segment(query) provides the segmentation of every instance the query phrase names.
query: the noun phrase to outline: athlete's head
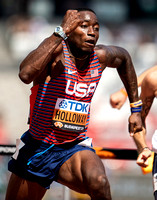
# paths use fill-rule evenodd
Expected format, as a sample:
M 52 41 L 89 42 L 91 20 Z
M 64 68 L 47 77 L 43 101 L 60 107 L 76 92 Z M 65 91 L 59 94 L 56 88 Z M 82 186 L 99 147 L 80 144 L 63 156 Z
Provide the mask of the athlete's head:
M 68 41 L 70 45 L 73 49 L 74 52 L 76 48 L 77 50 L 77 51 L 84 54 L 85 53 L 91 53 L 93 50 L 99 37 L 99 25 L 97 17 L 94 11 L 90 9 L 86 8 L 80 8 L 78 9 L 77 9 L 80 14 L 81 20 L 82 18 L 82 23 L 71 33 L 69 39 L 68 37 Z
M 89 8 L 77 8 L 76 10 L 79 12 L 84 11 L 88 11 L 93 12 L 96 16 L 96 13 L 94 12 L 95 11 Z

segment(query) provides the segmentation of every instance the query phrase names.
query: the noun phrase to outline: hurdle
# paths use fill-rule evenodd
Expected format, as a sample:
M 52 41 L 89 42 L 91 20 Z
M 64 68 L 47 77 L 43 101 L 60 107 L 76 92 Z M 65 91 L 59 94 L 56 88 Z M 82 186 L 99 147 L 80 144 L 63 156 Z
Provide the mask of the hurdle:
M 132 160 L 136 160 L 138 155 L 138 153 L 136 149 L 129 149 L 111 148 L 97 147 L 93 147 L 95 150 L 97 155 L 102 159 L 117 159 Z M 3 144 L 0 144 L 0 155 L 6 156 L 10 156 L 14 154 L 16 150 L 16 145 L 12 144 L 7 145 Z

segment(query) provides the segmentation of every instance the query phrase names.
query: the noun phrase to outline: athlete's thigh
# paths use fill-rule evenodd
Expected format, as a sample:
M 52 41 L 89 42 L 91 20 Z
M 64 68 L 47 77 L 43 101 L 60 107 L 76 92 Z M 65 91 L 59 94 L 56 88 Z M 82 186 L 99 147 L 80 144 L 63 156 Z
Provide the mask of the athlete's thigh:
M 104 165 L 103 164 L 99 157 L 93 152 L 88 150 L 84 150 L 76 153 L 62 165 L 59 171 L 58 177 L 57 181 L 67 186 L 72 189 L 81 193 L 87 193 L 88 188 L 88 184 L 89 186 L 91 180 L 93 180 L 92 177 L 99 177 L 97 176 L 102 175 L 106 176 L 105 173 Z
M 37 183 L 29 181 L 26 180 L 20 177 L 19 177 L 12 173 L 10 178 L 7 190 L 6 196 L 6 200 L 19 200 L 23 199 L 28 200 L 41 200 L 44 195 L 46 191 L 46 189 L 41 186 Z

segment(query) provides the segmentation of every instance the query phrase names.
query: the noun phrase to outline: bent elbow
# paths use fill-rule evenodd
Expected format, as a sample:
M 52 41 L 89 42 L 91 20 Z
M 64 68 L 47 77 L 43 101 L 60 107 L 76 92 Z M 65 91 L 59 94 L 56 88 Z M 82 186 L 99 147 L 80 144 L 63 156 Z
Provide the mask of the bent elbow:
M 32 82 L 32 80 L 30 78 L 29 74 L 21 72 L 19 72 L 19 76 L 20 80 L 26 84 L 28 84 Z

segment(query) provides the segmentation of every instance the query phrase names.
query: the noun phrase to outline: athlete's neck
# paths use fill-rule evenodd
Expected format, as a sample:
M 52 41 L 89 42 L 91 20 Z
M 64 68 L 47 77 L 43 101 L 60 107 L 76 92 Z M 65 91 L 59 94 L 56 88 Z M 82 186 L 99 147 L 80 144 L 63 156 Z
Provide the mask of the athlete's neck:
M 78 58 L 79 57 L 76 57 L 70 53 L 69 54 L 70 57 L 75 59 L 78 60 L 84 60 L 88 58 L 89 56 L 90 55 L 86 55 Z
M 71 57 L 77 60 L 84 60 L 89 57 L 90 53 L 88 52 L 86 52 L 79 48 L 74 44 L 70 42 L 66 42 L 66 43 L 70 56 Z

